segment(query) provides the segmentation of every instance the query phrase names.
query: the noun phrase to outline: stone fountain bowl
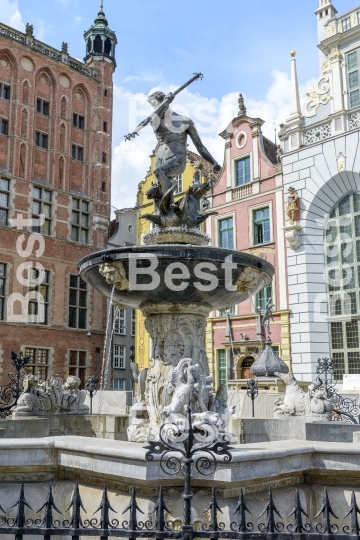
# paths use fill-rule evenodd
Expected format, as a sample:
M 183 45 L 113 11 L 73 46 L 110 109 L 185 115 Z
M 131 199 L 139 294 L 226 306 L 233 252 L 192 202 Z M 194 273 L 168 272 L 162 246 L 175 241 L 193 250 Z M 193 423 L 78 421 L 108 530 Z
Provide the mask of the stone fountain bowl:
M 209 313 L 212 309 L 223 310 L 241 302 L 271 283 L 274 273 L 274 267 L 265 260 L 247 253 L 214 247 L 183 245 L 155 245 L 151 246 L 135 246 L 110 249 L 94 253 L 82 259 L 79 264 L 80 276 L 105 296 L 111 298 L 114 281 L 113 302 L 140 309 L 146 314 L 148 306 L 151 306 L 150 312 L 154 312 L 154 306 L 174 305 L 189 306 L 200 305 Z M 148 272 L 151 266 L 153 271 L 152 277 Z M 232 262 L 233 268 L 228 267 Z M 202 272 L 209 275 L 204 277 Z

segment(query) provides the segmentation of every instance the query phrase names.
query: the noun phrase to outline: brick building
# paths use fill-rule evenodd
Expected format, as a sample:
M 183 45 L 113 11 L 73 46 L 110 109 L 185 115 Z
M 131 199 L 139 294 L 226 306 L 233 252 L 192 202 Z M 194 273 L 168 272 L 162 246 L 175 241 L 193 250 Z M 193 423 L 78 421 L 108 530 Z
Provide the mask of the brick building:
M 106 248 L 110 208 L 111 147 L 113 87 L 112 76 L 116 66 L 115 57 L 116 36 L 109 28 L 104 12 L 101 8 L 92 27 L 85 34 L 86 56 L 83 63 L 69 56 L 66 42 L 59 51 L 35 39 L 32 26 L 27 25 L 25 34 L 0 24 L 0 367 L 2 381 L 7 380 L 11 350 L 22 351 L 32 358 L 28 369 L 43 379 L 55 374 L 65 377 L 69 374 L 78 375 L 82 381 L 91 374 L 99 374 L 103 348 L 106 311 L 106 300 L 78 277 L 78 260 L 94 251 Z

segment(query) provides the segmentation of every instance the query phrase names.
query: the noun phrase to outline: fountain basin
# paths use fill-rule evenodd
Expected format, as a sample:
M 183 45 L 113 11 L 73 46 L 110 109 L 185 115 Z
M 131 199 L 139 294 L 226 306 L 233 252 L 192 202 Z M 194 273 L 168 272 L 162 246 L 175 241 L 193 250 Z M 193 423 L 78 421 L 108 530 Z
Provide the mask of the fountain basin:
M 124 278 L 122 283 L 118 282 L 114 291 L 113 300 L 118 303 L 141 309 L 146 313 L 154 306 L 159 304 L 172 306 L 172 310 L 176 310 L 176 305 L 201 305 L 207 314 L 214 309 L 223 310 L 241 302 L 271 283 L 274 272 L 273 266 L 262 259 L 247 253 L 213 247 L 185 245 L 154 245 L 125 247 L 96 252 L 82 259 L 79 264 L 80 276 L 110 299 L 114 283 L 110 276 L 104 276 L 99 270 L 106 262 L 110 268 L 115 261 L 119 261 Z

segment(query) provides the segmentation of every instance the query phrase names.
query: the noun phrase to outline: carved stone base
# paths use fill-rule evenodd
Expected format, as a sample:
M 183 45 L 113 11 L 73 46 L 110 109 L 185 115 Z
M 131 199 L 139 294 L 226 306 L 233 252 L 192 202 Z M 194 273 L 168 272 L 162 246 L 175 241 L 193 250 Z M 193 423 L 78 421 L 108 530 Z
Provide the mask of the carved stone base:
M 187 244 L 205 246 L 209 244 L 210 238 L 207 234 L 202 232 L 198 229 L 194 228 L 192 229 L 184 226 L 182 227 L 178 227 L 160 228 L 154 229 L 148 233 L 144 234 L 141 242 L 145 245 L 172 244 Z
M 145 442 L 148 436 L 157 438 L 161 425 L 167 422 L 178 422 L 186 413 L 186 409 L 189 404 L 193 413 L 201 420 L 215 425 L 222 432 L 230 420 L 230 413 L 226 405 L 227 391 L 222 385 L 216 394 L 212 385 L 214 379 L 209 376 L 209 368 L 204 343 L 207 309 L 201 306 L 172 305 L 163 304 L 154 306 L 149 305 L 142 312 L 147 315 L 145 326 L 150 335 L 152 342 L 150 365 L 146 373 L 146 377 L 138 376 L 138 390 L 134 405 L 131 410 L 132 421 L 128 431 L 129 440 L 133 442 Z M 174 312 L 149 314 L 155 308 L 161 311 L 166 311 L 172 308 Z M 192 311 L 203 311 L 203 314 L 192 313 Z

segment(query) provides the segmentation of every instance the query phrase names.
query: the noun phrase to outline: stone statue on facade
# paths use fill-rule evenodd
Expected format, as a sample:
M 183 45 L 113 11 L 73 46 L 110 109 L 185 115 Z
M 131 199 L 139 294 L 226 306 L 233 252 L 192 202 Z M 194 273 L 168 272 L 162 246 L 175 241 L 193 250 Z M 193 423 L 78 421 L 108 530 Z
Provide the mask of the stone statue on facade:
M 34 375 L 27 375 L 24 380 L 24 390 L 20 396 L 17 405 L 11 410 L 15 416 L 38 414 L 85 414 L 89 412 L 89 408 L 85 403 L 86 391 L 79 389 L 81 382 L 79 378 L 75 376 L 69 376 L 64 384 L 60 378 L 55 376 L 46 381 L 41 383 Z
M 331 420 L 334 405 L 331 399 L 328 398 L 325 391 L 321 389 L 309 390 L 309 392 L 304 392 L 300 387 L 292 372 L 286 374 L 278 372 L 274 374 L 281 379 L 286 385 L 286 392 L 284 398 L 280 398 L 275 402 L 274 413 L 274 418 L 285 418 L 293 416 L 301 416 L 311 420 Z
M 286 210 L 289 220 L 290 224 L 296 223 L 300 218 L 300 200 L 295 188 L 291 187 L 288 190 L 287 205 Z

